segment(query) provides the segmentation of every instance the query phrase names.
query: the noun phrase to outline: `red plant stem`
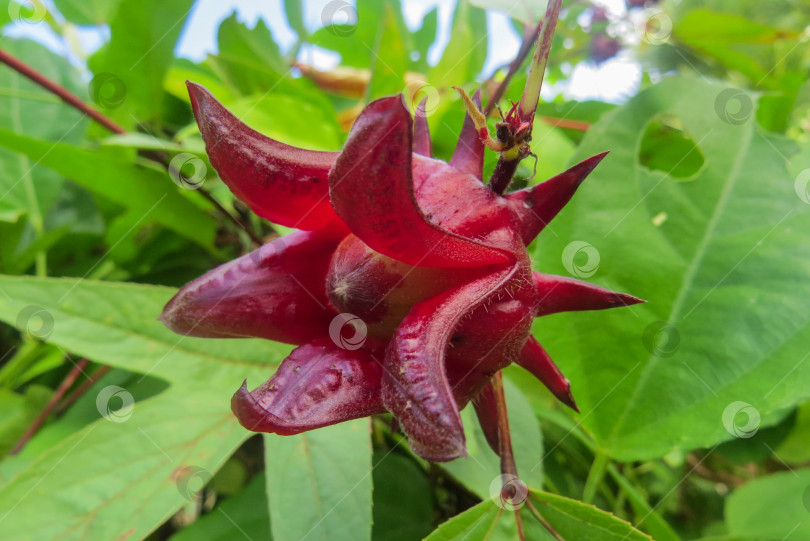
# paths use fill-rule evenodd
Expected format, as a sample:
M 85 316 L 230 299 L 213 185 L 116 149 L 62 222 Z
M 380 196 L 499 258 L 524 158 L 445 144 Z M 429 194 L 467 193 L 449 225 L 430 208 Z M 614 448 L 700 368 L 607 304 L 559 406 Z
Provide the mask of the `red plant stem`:
M 534 515 L 541 523 L 552 536 L 558 541 L 566 541 L 547 521 L 531 502 L 531 500 L 527 498 L 526 503 Z
M 576 130 L 585 132 L 590 128 L 591 124 L 587 122 L 554 117 L 542 116 L 539 119 L 544 123 L 551 126 Z
M 86 358 L 82 358 L 74 366 L 59 385 L 54 394 L 40 413 L 8 454 L 13 455 L 21 451 L 27 443 L 35 434 L 53 411 L 57 404 L 82 372 L 89 362 Z
M 500 370 L 493 376 L 492 380 L 493 390 L 496 402 L 500 448 L 501 466 L 502 473 L 518 476 L 512 447 L 511 436 L 503 384 L 503 378 Z
M 0 61 L 30 80 L 58 97 L 67 104 L 82 113 L 88 116 L 97 123 L 116 134 L 126 134 L 127 130 L 99 111 L 93 108 L 61 85 L 49 79 L 35 69 L 0 49 Z M 200 187 L 196 190 L 216 208 L 218 212 L 227 218 L 237 226 L 246 232 L 253 242 L 260 245 L 264 242 L 240 220 L 226 209 L 204 188 Z M 168 167 L 169 163 L 164 157 L 156 156 L 157 161 Z
M 125 134 L 126 130 L 111 119 L 89 105 L 72 93 L 60 85 L 49 79 L 31 67 L 6 53 L 6 52 L 0 49 L 0 61 L 35 83 L 57 96 L 66 103 L 90 117 L 96 122 L 112 132 L 119 134 Z
M 507 160 L 501 155 L 497 162 L 489 183 L 490 189 L 495 193 L 501 195 L 506 191 L 516 171 L 520 161 L 519 159 Z
M 69 395 L 63 401 L 59 403 L 55 410 L 56 413 L 64 412 L 67 408 L 75 402 L 82 396 L 96 383 L 112 369 L 109 365 L 104 365 L 100 367 L 91 375 Z
M 490 98 L 488 103 L 483 112 L 486 116 L 491 112 L 503 96 L 508 85 L 511 79 L 520 68 L 531 50 L 536 38 L 540 32 L 543 25 L 543 19 L 535 27 L 531 28 L 527 26 L 524 34 L 524 38 L 520 48 L 515 58 L 510 64 L 509 69 L 506 75 Z
M 500 446 L 499 453 L 501 460 L 501 470 L 502 474 L 510 476 L 510 488 L 513 483 L 520 482 L 518 477 L 516 465 L 513 452 L 503 382 L 502 372 L 498 371 L 492 378 L 493 391 L 496 403 L 498 426 L 499 442 Z M 520 515 L 520 508 L 516 507 L 514 511 L 520 541 L 525 541 L 525 534 L 523 528 L 522 519 Z M 507 494 L 511 499 L 516 494 Z M 503 491 L 508 490 L 505 485 Z M 501 498 L 505 497 L 502 491 Z

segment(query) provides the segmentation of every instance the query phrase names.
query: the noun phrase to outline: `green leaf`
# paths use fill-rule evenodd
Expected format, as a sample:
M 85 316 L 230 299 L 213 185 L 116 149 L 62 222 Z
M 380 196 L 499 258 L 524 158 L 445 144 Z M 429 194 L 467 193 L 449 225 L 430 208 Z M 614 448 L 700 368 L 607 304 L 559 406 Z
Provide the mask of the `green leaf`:
M 801 469 L 772 474 L 768 476 L 752 480 L 732 493 L 726 502 L 725 519 L 729 532 L 743 539 L 779 539 L 783 541 L 804 541 L 810 538 L 810 523 L 806 518 L 810 510 L 810 469 Z
M 486 500 L 445 522 L 429 536 L 424 541 L 446 541 L 470 539 L 488 539 L 496 541 L 499 537 L 488 537 L 492 530 L 497 524 L 504 511 L 491 501 Z
M 385 3 L 383 15 L 380 21 L 372 67 L 370 85 L 370 98 L 373 99 L 402 92 L 404 85 L 404 78 L 407 67 L 407 57 L 394 9 L 389 3 Z
M 230 413 L 224 385 L 197 384 L 179 386 L 148 400 L 136 402 L 129 418 L 119 417 L 102 418 L 51 447 L 2 487 L 0 494 L 0 530 L 5 538 L 23 540 L 56 539 L 116 539 L 124 537 L 144 538 L 191 498 L 198 484 L 206 481 L 247 436 Z M 119 397 L 130 390 L 115 390 Z
M 125 125 L 132 125 L 136 122 L 131 115 L 140 122 L 160 120 L 164 94 L 163 83 L 167 71 L 172 62 L 174 48 L 193 4 L 193 0 L 123 0 L 110 25 L 111 40 L 89 59 L 89 65 L 95 77 L 91 86 L 91 97 L 103 110 Z
M 139 377 L 122 390 L 136 400 L 130 418 L 115 411 L 118 403 L 92 396 L 100 415 L 112 410 L 113 414 L 99 420 L 49 446 L 4 487 L 0 500 L 7 516 L 0 519 L 2 531 L 17 540 L 65 537 L 117 538 L 125 534 L 143 538 L 186 502 L 192 482 L 208 479 L 249 434 L 237 424 L 230 411 L 230 396 L 243 378 L 263 379 L 271 372 L 269 364 L 280 361 L 289 347 L 265 341 L 196 339 L 174 335 L 155 319 L 174 290 L 161 287 L 64 279 L 39 279 L 27 277 L 0 277 L 0 289 L 9 296 L 0 298 L 0 320 L 26 328 L 64 350 L 116 367 L 164 378 L 175 385 L 151 399 L 152 378 Z M 49 436 L 45 430 L 28 445 L 36 450 L 38 438 Z M 30 315 L 32 306 L 36 308 L 36 317 Z M 45 514 L 54 520 L 43 521 Z
M 577 501 L 543 492 L 531 490 L 528 496 L 530 502 L 541 515 L 563 539 L 580 540 L 592 539 L 602 541 L 642 541 L 651 539 L 620 519 L 595 507 Z M 514 511 L 500 508 L 494 501 L 488 499 L 483 502 L 444 523 L 424 541 L 460 541 L 470 539 L 486 539 L 490 541 L 513 540 L 517 538 L 514 520 Z M 527 539 L 553 540 L 551 534 L 546 531 L 529 506 L 525 504 L 521 507 L 520 512 Z
M 139 213 L 144 223 L 157 222 L 205 247 L 211 247 L 216 231 L 216 222 L 201 209 L 183 196 L 179 187 L 173 183 L 169 173 L 162 174 L 156 170 L 134 165 L 100 152 L 60 143 L 53 143 L 20 135 L 0 128 L 0 146 L 23 154 L 40 165 L 51 169 L 73 180 L 94 193 Z
M 231 541 L 242 537 L 258 541 L 270 538 L 270 526 L 265 489 L 265 474 L 259 474 L 242 490 L 215 507 L 212 511 L 203 516 L 171 537 L 171 541 Z
M 462 84 L 475 78 L 481 71 L 486 60 L 487 50 L 486 14 L 482 9 L 472 6 L 468 0 L 459 0 L 456 6 L 451 29 L 450 39 L 439 62 L 430 72 L 428 80 L 431 85 L 438 87 L 448 87 Z
M 810 402 L 806 402 L 798 408 L 795 423 L 787 437 L 776 450 L 776 456 L 781 460 L 791 464 L 799 464 L 810 462 L 810 446 L 807 444 L 810 439 Z
M 294 436 L 265 435 L 267 490 L 270 509 L 272 535 L 275 541 L 307 540 L 362 541 L 371 539 L 372 499 L 370 419 L 358 419 Z
M 414 50 L 419 55 L 417 60 L 410 59 L 410 68 L 414 71 L 422 73 L 427 72 L 429 68 L 427 59 L 430 46 L 435 42 L 437 36 L 438 18 L 438 7 L 435 7 L 425 14 L 420 28 L 413 33 Z
M 431 485 L 425 474 L 413 460 L 395 452 L 375 451 L 374 456 L 373 483 L 373 539 L 389 541 L 410 541 L 424 538 L 432 529 L 434 517 L 434 505 Z
M 729 44 L 750 43 L 768 44 L 779 40 L 798 37 L 795 32 L 766 25 L 737 14 L 715 12 L 704 8 L 692 10 L 681 19 L 675 29 L 679 37 L 690 42 L 713 42 Z
M 83 116 L 37 85 L 10 69 L 1 69 L 0 74 L 0 125 L 14 133 L 48 141 L 60 141 L 64 143 L 77 143 L 83 139 L 87 123 Z M 0 214 L 3 220 L 13 222 L 25 214 L 38 237 L 46 232 L 45 216 L 56 200 L 65 180 L 61 175 L 26 157 L 5 149 L 0 149 Z M 84 88 L 77 70 L 40 44 L 27 40 L 20 40 L 4 37 L 3 44 L 4 51 L 32 67 L 50 79 L 75 93 L 83 92 Z M 2 241 L 8 245 L 17 245 L 17 240 L 6 235 Z M 15 248 L 21 250 L 27 249 L 35 237 Z
M 186 81 L 192 81 L 205 87 L 223 103 L 234 100 L 239 95 L 229 83 L 222 81 L 210 66 L 208 62 L 196 63 L 184 58 L 175 58 L 169 69 L 163 86 L 167 92 L 178 99 L 190 104 L 189 94 Z M 179 138 L 177 133 L 176 138 Z
M 249 28 L 238 20 L 235 12 L 230 16 L 221 22 L 218 32 L 218 54 L 209 56 L 208 62 L 220 78 L 242 95 L 283 91 L 291 85 L 291 81 L 286 81 L 290 68 L 284 61 L 269 29 L 261 18 L 253 28 Z
M 398 30 L 403 43 L 397 46 L 407 51 L 413 50 L 411 35 L 404 23 L 401 3 L 397 0 L 358 0 L 355 8 L 347 3 L 336 2 L 327 5 L 321 13 L 321 22 L 325 25 L 313 33 L 309 38 L 310 43 L 336 52 L 341 55 L 341 65 L 363 68 L 368 68 L 376 62 L 374 55 L 383 21 L 386 17 L 385 12 L 390 9 L 397 20 Z
M 285 94 L 265 93 L 261 95 L 251 96 L 227 103 L 228 108 L 244 122 L 254 129 L 265 135 L 290 145 L 316 150 L 339 150 L 342 142 L 342 135 L 332 106 L 319 100 L 307 99 Z M 306 126 L 305 131 L 300 128 Z
M 49 388 L 37 385 L 30 385 L 23 394 L 16 393 L 9 390 L 0 388 L 0 456 L 4 456 L 11 450 L 42 410 L 52 395 L 52 391 Z
M 243 379 L 266 379 L 272 370 L 272 365 L 281 361 L 289 350 L 289 346 L 261 340 L 202 339 L 175 335 L 156 319 L 165 304 L 177 290 L 171 288 L 125 283 L 98 282 L 90 280 L 0 276 L 0 287 L 8 296 L 0 295 L 0 320 L 13 325 L 28 326 L 40 336 L 68 351 L 110 365 L 145 374 L 149 374 L 177 383 L 189 381 L 222 381 L 224 388 L 235 391 Z M 36 317 L 29 315 L 31 305 L 42 309 Z M 228 402 L 228 395 L 220 401 Z
M 505 12 L 511 17 L 525 24 L 535 26 L 545 15 L 547 4 L 547 0 L 519 0 L 515 3 L 505 4 L 499 0 L 469 0 L 470 3 L 482 9 L 495 10 Z
M 305 26 L 304 22 L 303 7 L 302 3 L 297 0 L 284 0 L 283 3 L 284 12 L 288 23 L 293 30 L 298 34 L 300 40 L 304 40 L 308 35 L 308 31 Z
M 505 379 L 504 384 L 513 448 L 518 470 L 524 482 L 530 486 L 541 487 L 543 482 L 543 473 L 542 462 L 544 453 L 542 435 L 536 418 L 531 407 L 523 393 L 509 380 Z M 467 440 L 467 457 L 439 465 L 480 498 L 485 499 L 489 497 L 492 482 L 500 475 L 500 460 L 487 443 L 471 404 L 462 412 Z
M 191 147 L 179 144 L 173 141 L 158 138 L 144 133 L 136 132 L 129 132 L 129 133 L 118 135 L 113 135 L 100 141 L 100 144 L 105 147 L 116 147 L 160 151 L 166 151 L 175 153 L 186 152 L 194 153 L 202 158 L 206 158 L 204 144 L 200 142 L 199 146 Z
M 619 540 L 628 541 L 651 541 L 650 537 L 633 528 L 630 524 L 608 513 L 597 508 L 578 501 L 552 494 L 531 490 L 529 497 L 530 501 L 534 504 L 537 510 L 564 539 L 598 539 L 602 541 Z M 522 510 L 522 515 L 527 515 L 526 506 Z
M 538 321 L 537 334 L 570 379 L 583 414 L 583 421 L 604 451 L 621 461 L 660 457 L 672 450 L 709 446 L 731 438 L 747 421 L 734 416 L 749 404 L 758 412 L 762 426 L 778 422 L 784 409 L 810 394 L 810 363 L 803 363 L 810 334 L 810 315 L 803 300 L 810 296 L 810 207 L 795 195 L 793 176 L 785 168 L 797 149 L 793 142 L 760 132 L 754 120 L 755 96 L 720 84 L 691 78 L 670 78 L 644 92 L 591 127 L 573 161 L 610 149 L 611 153 L 592 174 L 572 202 L 536 245 L 537 268 L 559 274 L 590 272 L 584 260 L 563 261 L 563 250 L 573 241 L 587 242 L 599 253 L 599 265 L 590 280 L 611 289 L 626 291 L 650 301 L 632 308 L 602 312 L 561 314 Z M 638 150 L 648 124 L 662 114 L 677 118 L 706 160 L 700 171 L 680 180 L 640 165 Z
M 770 75 L 771 69 L 762 65 L 752 51 L 751 45 L 759 45 L 764 53 L 764 47 L 771 47 L 777 41 L 797 38 L 797 33 L 788 30 L 767 26 L 737 14 L 714 12 L 708 9 L 695 9 L 679 20 L 672 29 L 674 37 L 707 55 L 713 56 L 728 68 L 742 72 L 758 85 Z
M 62 15 L 69 21 L 78 25 L 97 25 L 110 22 L 118 7 L 122 0 L 54 0 L 54 4 Z

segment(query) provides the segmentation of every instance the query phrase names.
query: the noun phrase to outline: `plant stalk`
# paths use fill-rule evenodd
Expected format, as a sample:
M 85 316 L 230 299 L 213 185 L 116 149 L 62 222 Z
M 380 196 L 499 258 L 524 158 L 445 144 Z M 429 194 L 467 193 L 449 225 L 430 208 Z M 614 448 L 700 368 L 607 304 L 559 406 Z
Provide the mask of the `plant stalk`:
M 108 130 L 117 134 L 126 134 L 127 130 L 99 111 L 90 106 L 74 94 L 62 86 L 46 77 L 35 69 L 0 49 L 0 61 L 30 80 L 58 97 L 67 104 L 82 113 L 88 116 L 94 121 Z M 241 229 L 258 245 L 262 245 L 262 240 L 237 217 L 224 208 L 206 189 L 201 187 L 196 190 L 215 207 L 217 211 Z M 166 167 L 170 166 L 168 161 L 161 156 L 155 156 L 156 160 Z
M 64 395 L 77 379 L 89 362 L 86 358 L 82 358 L 73 367 L 60 384 L 49 401 L 34 421 L 28 428 L 8 454 L 14 455 L 20 452 L 48 418 Z
M 537 27 L 539 31 L 532 63 L 517 112 L 521 122 L 530 124 L 527 133 L 531 135 L 535 114 L 538 106 L 542 84 L 551 46 L 552 39 L 557 25 L 562 0 L 554 0 L 549 2 L 546 13 L 543 20 Z M 501 152 L 497 164 L 489 183 L 491 189 L 498 194 L 503 194 L 509 186 L 520 161 L 529 155 L 527 138 L 517 142 L 519 152 Z
M 514 483 L 520 483 L 513 451 L 504 390 L 502 372 L 498 371 L 492 378 L 493 392 L 496 403 L 498 426 L 499 452 L 501 460 L 501 474 L 511 476 L 501 491 L 500 498 L 512 500 L 516 495 Z M 514 510 L 519 539 L 525 541 L 525 535 L 520 514 L 520 506 L 516 506 Z

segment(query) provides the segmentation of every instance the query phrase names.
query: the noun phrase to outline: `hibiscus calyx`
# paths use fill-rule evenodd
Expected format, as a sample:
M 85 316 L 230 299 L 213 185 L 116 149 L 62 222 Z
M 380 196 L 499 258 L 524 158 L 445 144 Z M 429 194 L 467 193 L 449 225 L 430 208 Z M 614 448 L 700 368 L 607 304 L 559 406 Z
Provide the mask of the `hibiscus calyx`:
M 642 300 L 569 278 L 542 274 L 532 269 L 527 247 L 564 206 L 605 154 L 593 156 L 541 184 L 503 194 L 511 175 L 502 163 L 514 164 L 527 155 L 535 106 L 513 105 L 491 139 L 480 111 L 480 94 L 462 95 L 468 111 L 450 162 L 433 159 L 428 125 L 423 115 L 413 118 L 399 96 L 376 99 L 360 113 L 341 152 L 318 152 L 292 147 L 259 134 L 237 119 L 203 87 L 188 82 L 193 109 L 211 162 L 227 186 L 259 216 L 298 230 L 215 269 L 183 287 L 167 305 L 160 319 L 171 329 L 183 335 L 206 337 L 259 337 L 297 345 L 268 381 L 251 391 L 245 382 L 232 398 L 232 408 L 239 422 L 249 430 L 289 435 L 369 415 L 391 413 L 407 435 L 413 451 L 429 461 L 448 461 L 466 454 L 460 410 L 472 402 L 490 444 L 508 465 L 510 454 L 499 371 L 514 362 L 534 375 L 562 402 L 577 411 L 570 384 L 530 332 L 534 318 L 564 311 L 601 309 L 632 305 Z M 483 184 L 483 159 L 486 146 L 502 154 L 490 184 Z

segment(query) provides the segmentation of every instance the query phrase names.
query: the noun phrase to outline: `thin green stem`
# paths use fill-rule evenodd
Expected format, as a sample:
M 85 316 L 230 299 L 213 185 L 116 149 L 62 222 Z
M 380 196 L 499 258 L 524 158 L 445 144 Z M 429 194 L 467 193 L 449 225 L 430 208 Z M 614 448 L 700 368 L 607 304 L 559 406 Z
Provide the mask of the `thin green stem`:
M 599 487 L 603 481 L 605 472 L 609 462 L 609 458 L 607 454 L 602 451 L 598 451 L 595 455 L 593 463 L 588 475 L 584 489 L 582 501 L 585 503 L 592 503 Z
M 537 42 L 530 70 L 518 108 L 518 113 L 523 122 L 532 122 L 537 108 L 552 41 L 556 28 L 562 0 L 555 0 L 549 2 Z
M 619 487 L 621 493 L 625 495 L 630 504 L 637 519 L 635 526 L 643 529 L 651 534 L 658 541 L 680 541 L 680 537 L 662 517 L 651 507 L 646 498 L 636 486 L 624 475 L 619 471 L 615 464 L 611 463 L 607 465 L 607 472 L 612 477 Z

